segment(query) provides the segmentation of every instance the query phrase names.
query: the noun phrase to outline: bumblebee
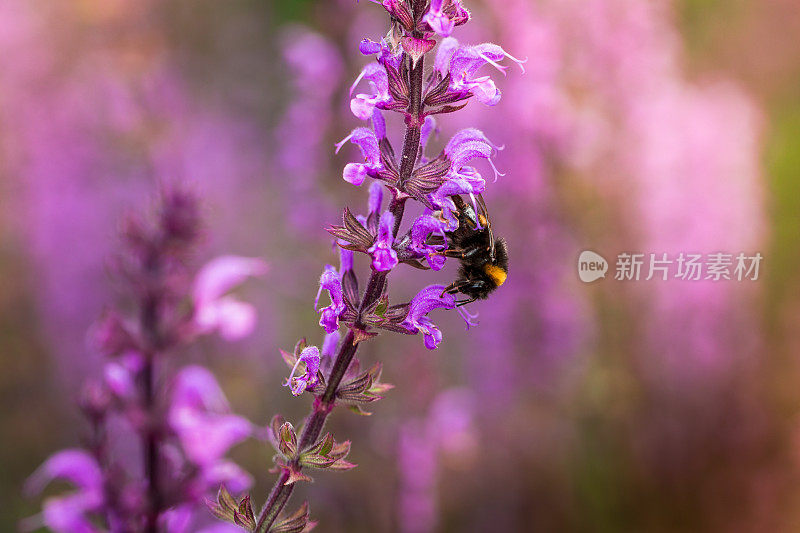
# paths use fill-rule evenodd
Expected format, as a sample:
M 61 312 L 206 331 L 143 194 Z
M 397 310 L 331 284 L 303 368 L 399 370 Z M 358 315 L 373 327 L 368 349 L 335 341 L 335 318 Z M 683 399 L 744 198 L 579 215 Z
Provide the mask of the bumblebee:
M 444 232 L 449 246 L 440 252 L 444 256 L 458 259 L 461 264 L 458 278 L 442 291 L 442 296 L 447 293 L 451 294 L 462 293 L 469 298 L 455 301 L 458 307 L 482 299 L 486 299 L 490 293 L 499 287 L 506 281 L 508 273 L 508 253 L 506 239 L 494 237 L 485 202 L 481 195 L 476 195 L 479 212 L 465 202 L 461 196 L 455 195 L 451 197 L 457 209 L 458 228 L 450 232 Z

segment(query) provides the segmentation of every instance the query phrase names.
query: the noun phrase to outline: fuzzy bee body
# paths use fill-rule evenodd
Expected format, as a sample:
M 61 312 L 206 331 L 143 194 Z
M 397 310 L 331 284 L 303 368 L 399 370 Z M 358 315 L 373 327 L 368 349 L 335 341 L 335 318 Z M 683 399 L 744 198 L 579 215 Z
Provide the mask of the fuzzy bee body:
M 460 306 L 485 298 L 506 281 L 508 272 L 508 255 L 507 244 L 504 239 L 494 237 L 483 197 L 477 195 L 481 212 L 477 212 L 459 196 L 451 196 L 458 211 L 459 227 L 451 232 L 446 232 L 448 247 L 442 252 L 445 256 L 459 259 L 461 264 L 458 278 L 442 292 L 451 294 L 462 293 L 469 298 L 455 302 Z

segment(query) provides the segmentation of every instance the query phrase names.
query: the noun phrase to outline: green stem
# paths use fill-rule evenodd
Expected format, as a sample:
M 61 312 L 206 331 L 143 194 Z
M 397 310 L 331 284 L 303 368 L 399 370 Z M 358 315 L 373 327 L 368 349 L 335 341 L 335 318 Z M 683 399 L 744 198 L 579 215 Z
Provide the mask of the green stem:
M 336 392 L 358 348 L 352 329 L 345 338 L 336 357 L 325 391 L 314 403 L 314 409 L 308 419 L 300 439 L 299 447 L 301 451 L 315 443 L 319 438 L 329 415 L 334 407 Z M 422 92 L 424 65 L 424 56 L 412 68 L 410 74 L 410 94 L 403 148 L 400 163 L 400 186 L 412 175 L 419 149 L 423 107 L 422 102 Z M 284 469 L 275 484 L 266 503 L 260 511 L 255 533 L 267 533 L 287 502 L 293 491 L 294 483 L 286 485 L 289 475 L 288 471 Z M 358 311 L 362 311 L 379 299 L 383 293 L 386 281 L 387 272 L 373 270 L 369 279 Z M 394 236 L 398 234 L 404 211 L 405 199 L 399 200 L 393 199 L 389 209 L 395 217 Z M 299 472 L 301 466 L 296 459 L 290 466 Z M 403 60 L 412 61 L 406 55 Z M 355 326 L 364 326 L 357 322 Z

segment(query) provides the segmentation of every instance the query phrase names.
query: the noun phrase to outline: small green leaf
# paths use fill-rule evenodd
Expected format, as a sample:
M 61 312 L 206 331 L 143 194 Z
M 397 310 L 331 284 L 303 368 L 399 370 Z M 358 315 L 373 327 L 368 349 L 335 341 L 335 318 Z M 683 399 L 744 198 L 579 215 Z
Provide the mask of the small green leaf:
M 297 437 L 291 423 L 285 422 L 279 429 L 279 451 L 289 458 L 294 457 L 297 451 Z

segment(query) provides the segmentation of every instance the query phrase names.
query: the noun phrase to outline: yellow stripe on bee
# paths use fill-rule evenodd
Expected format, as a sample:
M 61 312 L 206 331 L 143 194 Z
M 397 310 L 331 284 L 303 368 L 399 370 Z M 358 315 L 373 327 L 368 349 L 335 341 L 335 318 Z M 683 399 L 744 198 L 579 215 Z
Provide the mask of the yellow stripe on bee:
M 506 281 L 507 277 L 507 272 L 495 265 L 488 264 L 484 266 L 484 271 L 490 278 L 494 282 L 496 286 L 500 286 Z

